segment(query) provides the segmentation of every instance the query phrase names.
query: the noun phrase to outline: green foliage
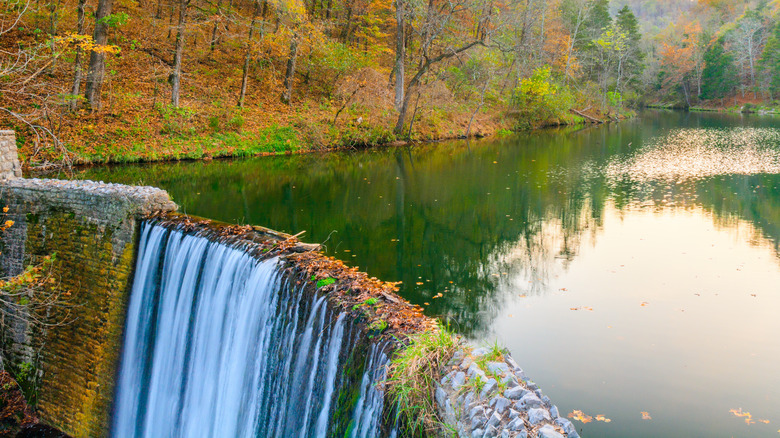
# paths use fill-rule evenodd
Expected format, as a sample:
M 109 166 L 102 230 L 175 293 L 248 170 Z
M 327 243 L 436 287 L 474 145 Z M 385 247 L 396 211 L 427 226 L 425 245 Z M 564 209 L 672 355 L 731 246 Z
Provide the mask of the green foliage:
M 546 66 L 535 70 L 531 77 L 523 80 L 515 93 L 516 97 L 514 103 L 521 117 L 520 122 L 527 122 L 529 128 L 539 124 L 549 123 L 561 120 L 572 107 L 575 99 L 568 87 L 561 87 L 553 80 L 550 67 Z
M 319 288 L 330 285 L 336 283 L 336 280 L 332 278 L 328 277 L 328 278 L 321 279 L 316 283 L 316 287 Z
M 769 90 L 772 95 L 776 95 L 780 94 L 780 21 L 774 27 L 771 34 L 768 39 L 761 58 L 759 61 L 759 67 L 767 75 L 768 79 Z
M 704 55 L 705 68 L 702 73 L 702 92 L 700 97 L 703 99 L 710 99 L 721 98 L 727 95 L 737 84 L 737 79 L 733 56 L 724 50 L 724 43 L 722 39 L 718 39 L 710 45 Z
M 364 303 L 364 304 L 369 305 L 376 305 L 377 303 L 377 299 L 372 297 L 372 298 L 367 299 Z
M 110 27 L 118 27 L 123 25 L 127 23 L 130 19 L 129 15 L 125 12 L 118 12 L 120 13 L 110 14 L 100 19 L 99 22 L 105 24 Z

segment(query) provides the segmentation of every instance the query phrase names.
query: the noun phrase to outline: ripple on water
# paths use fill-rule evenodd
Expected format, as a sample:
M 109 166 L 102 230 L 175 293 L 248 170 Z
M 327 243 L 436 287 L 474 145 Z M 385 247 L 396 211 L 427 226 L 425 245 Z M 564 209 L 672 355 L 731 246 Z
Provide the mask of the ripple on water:
M 602 170 L 607 179 L 614 181 L 628 178 L 638 182 L 645 182 L 662 180 L 675 182 L 707 178 L 718 175 L 737 174 L 745 175 L 767 173 L 780 173 L 780 130 L 765 128 L 751 128 L 746 127 L 725 129 L 683 129 L 675 130 L 643 147 L 630 156 L 614 156 Z

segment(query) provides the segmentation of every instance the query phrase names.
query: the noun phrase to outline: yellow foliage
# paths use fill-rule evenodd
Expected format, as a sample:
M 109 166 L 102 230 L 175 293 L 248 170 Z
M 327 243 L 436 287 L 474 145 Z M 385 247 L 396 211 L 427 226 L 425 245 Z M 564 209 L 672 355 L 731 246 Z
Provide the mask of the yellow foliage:
M 120 47 L 113 45 L 99 45 L 95 43 L 91 36 L 72 33 L 62 37 L 55 39 L 59 42 L 72 47 L 81 49 L 85 51 L 109 54 L 118 54 L 120 51 Z

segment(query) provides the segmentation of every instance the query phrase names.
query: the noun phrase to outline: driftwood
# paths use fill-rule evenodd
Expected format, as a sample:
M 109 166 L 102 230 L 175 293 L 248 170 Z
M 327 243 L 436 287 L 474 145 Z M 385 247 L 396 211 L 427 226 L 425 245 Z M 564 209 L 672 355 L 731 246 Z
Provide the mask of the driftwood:
M 575 109 L 570 109 L 570 111 L 574 114 L 584 118 L 592 123 L 596 123 L 601 124 L 605 122 L 603 121 L 587 115 Z

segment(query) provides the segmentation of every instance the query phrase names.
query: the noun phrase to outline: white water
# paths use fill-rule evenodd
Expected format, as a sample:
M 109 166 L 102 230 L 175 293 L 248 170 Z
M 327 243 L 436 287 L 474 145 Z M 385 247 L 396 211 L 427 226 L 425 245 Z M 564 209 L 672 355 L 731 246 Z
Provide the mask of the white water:
M 345 313 L 334 314 L 323 297 L 304 296 L 301 286 L 292 283 L 279 271 L 277 258 L 260 262 L 242 251 L 208 239 L 155 225 L 143 224 L 134 284 L 130 299 L 112 426 L 112 437 L 322 437 L 346 428 L 352 438 L 379 437 L 384 395 L 375 386 L 383 378 L 387 359 L 382 347 L 374 344 L 367 355 L 365 371 L 359 380 L 360 394 L 354 405 L 348 406 L 337 397 L 350 377 L 345 373 L 344 362 L 358 343 L 359 330 L 354 330 Z M 348 425 L 332 424 L 338 409 L 351 413 L 352 418 Z

